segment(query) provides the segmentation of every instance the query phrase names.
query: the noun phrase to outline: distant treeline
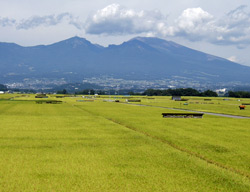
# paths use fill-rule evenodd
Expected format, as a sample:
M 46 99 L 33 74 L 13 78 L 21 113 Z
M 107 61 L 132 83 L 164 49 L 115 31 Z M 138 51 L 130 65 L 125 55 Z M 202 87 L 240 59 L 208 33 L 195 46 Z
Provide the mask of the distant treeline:
M 104 92 L 106 91 L 99 90 L 87 89 L 80 91 L 74 93 L 77 95 L 95 95 L 93 94 L 103 95 L 108 94 Z
M 2 84 L 0 84 L 0 91 L 7 91 L 8 90 L 6 86 Z
M 147 89 L 147 90 L 143 92 L 143 91 L 138 92 L 131 90 L 104 90 L 84 89 L 84 90 L 73 93 L 76 95 L 92 95 L 96 94 L 101 95 L 137 95 L 158 96 L 193 96 L 214 97 L 218 97 L 217 93 L 211 90 L 207 90 L 203 92 L 201 92 L 195 89 L 191 88 L 180 88 L 176 89 L 168 89 L 164 90 L 154 89 Z M 244 91 L 230 91 L 224 96 L 228 97 L 245 98 L 250 98 L 250 92 Z M 68 94 L 69 92 L 65 89 L 58 91 L 57 90 L 57 94 Z
M 146 91 L 140 90 L 136 91 L 132 90 L 104 90 L 84 89 L 84 90 L 73 93 L 73 94 L 80 95 L 92 95 L 96 94 L 101 95 L 137 95 L 158 96 L 196 96 L 213 97 L 217 97 L 218 95 L 217 93 L 211 90 L 207 90 L 203 92 L 201 92 L 195 89 L 191 88 L 178 88 L 176 89 L 167 89 L 163 90 L 155 89 L 147 89 Z M 246 91 L 230 91 L 224 95 L 228 97 L 243 98 L 250 98 L 250 92 Z M 24 89 L 9 89 L 12 91 L 27 93 L 34 93 L 38 92 L 36 90 Z M 71 93 L 72 95 L 72 92 L 65 90 L 67 89 L 62 89 L 64 90 L 57 91 L 57 94 L 66 94 Z M 8 91 L 8 89 L 6 85 L 0 84 L 0 91 Z M 53 94 L 53 91 L 49 92 Z
M 86 89 L 84 89 L 84 90 L 76 92 L 74 93 L 77 95 L 92 95 L 96 94 L 101 95 L 142 95 L 142 91 L 144 90 L 140 90 L 140 92 L 131 90 L 103 90 Z
M 199 92 L 198 90 L 191 88 L 180 88 L 176 89 L 169 89 L 163 90 L 153 89 L 149 89 L 142 93 L 144 94 L 141 95 L 156 96 L 196 96 L 213 97 L 217 97 L 218 95 L 217 93 L 211 90 L 207 90 L 203 92 Z
M 104 91 L 100 90 L 86 89 L 81 91 L 75 92 L 75 94 L 84 95 L 92 95 L 96 94 L 101 95 L 125 95 L 123 94 L 132 95 L 138 95 L 157 96 L 197 96 L 212 97 L 216 97 L 218 96 L 216 92 L 209 90 L 203 91 L 205 92 L 200 92 L 195 89 L 189 88 L 181 88 L 177 89 L 168 89 L 164 90 L 152 89 L 147 89 L 146 91 L 142 92 L 135 92 L 131 90 L 120 90 L 118 91 L 114 90 Z M 65 94 L 66 92 L 66 90 L 62 91 L 64 92 L 56 92 Z
M 244 98 L 250 98 L 250 92 L 244 91 L 229 91 L 227 96 L 229 97 Z

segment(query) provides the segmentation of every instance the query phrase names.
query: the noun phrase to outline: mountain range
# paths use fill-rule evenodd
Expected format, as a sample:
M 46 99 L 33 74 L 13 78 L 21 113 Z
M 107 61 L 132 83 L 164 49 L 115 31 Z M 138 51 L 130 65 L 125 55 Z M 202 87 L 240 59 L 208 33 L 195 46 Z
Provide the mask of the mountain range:
M 78 82 L 87 77 L 106 76 L 113 76 L 111 77 L 133 80 L 145 80 L 149 81 L 155 79 L 170 79 L 181 78 L 188 82 L 190 80 L 202 83 L 233 82 L 239 82 L 243 84 L 250 84 L 250 67 L 241 65 L 222 58 L 191 49 L 171 41 L 167 41 L 162 39 L 149 37 L 137 37 L 130 40 L 119 45 L 111 45 L 104 47 L 93 43 L 83 38 L 77 37 L 73 37 L 50 45 L 41 45 L 28 47 L 24 47 L 13 43 L 0 43 L 0 82 L 4 83 L 20 81 L 26 78 L 50 78 L 58 79 L 63 78 L 71 82 Z

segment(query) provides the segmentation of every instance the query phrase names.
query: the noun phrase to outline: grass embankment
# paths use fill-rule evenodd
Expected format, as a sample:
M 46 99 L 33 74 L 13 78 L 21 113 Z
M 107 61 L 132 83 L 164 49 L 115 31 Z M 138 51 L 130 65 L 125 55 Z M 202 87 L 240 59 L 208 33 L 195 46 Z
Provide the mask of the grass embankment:
M 227 118 L 217 118 L 207 117 L 203 119 L 163 119 L 160 113 L 167 110 L 129 106 L 117 103 L 104 103 L 100 101 L 89 103 L 77 103 L 71 98 L 64 98 L 67 103 L 57 104 L 36 104 L 32 101 L 21 101 L 17 102 L 7 101 L 0 101 L 0 116 L 1 120 L 0 135 L 0 191 L 207 191 L 249 191 L 250 185 L 250 180 L 242 175 L 207 162 L 193 155 L 182 151 L 162 141 L 167 141 L 183 148 L 205 155 L 215 161 L 249 173 L 249 151 L 243 147 L 249 145 L 249 132 L 245 127 L 247 120 L 234 121 Z M 235 159 L 239 154 L 238 165 Z

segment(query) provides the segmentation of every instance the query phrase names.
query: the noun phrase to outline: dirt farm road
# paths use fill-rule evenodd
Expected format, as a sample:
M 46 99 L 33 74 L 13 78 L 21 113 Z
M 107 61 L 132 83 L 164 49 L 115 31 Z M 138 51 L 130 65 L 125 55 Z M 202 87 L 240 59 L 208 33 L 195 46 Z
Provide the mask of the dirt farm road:
M 127 104 L 139 106 L 150 107 L 161 108 L 173 110 L 180 111 L 194 112 L 201 113 L 209 115 L 224 117 L 230 118 L 241 119 L 250 119 L 250 117 L 242 116 L 233 115 L 225 114 L 218 113 L 208 112 L 199 111 L 186 109 L 177 108 L 173 108 L 158 106 L 147 105 L 141 104 L 125 103 L 123 104 Z

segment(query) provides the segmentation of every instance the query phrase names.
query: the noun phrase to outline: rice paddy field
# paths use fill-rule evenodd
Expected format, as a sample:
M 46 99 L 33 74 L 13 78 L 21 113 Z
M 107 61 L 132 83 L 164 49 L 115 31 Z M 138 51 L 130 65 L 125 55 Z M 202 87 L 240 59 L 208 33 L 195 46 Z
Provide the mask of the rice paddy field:
M 250 118 L 240 119 L 205 114 L 202 119 L 188 118 L 163 118 L 161 114 L 167 112 L 182 112 L 173 109 L 179 109 L 218 113 L 250 117 L 250 105 L 246 105 L 246 110 L 239 110 L 239 106 L 243 103 L 250 104 L 250 99 L 220 98 L 185 97 L 186 101 L 174 101 L 169 97 L 140 97 L 110 96 L 84 97 L 48 95 L 48 98 L 35 98 L 35 95 L 9 94 L 2 94 L 0 98 L 0 191 L 6 192 L 21 191 L 112 191 L 141 191 L 192 192 L 197 191 L 202 192 L 227 191 L 250 191 Z M 127 99 L 140 100 L 140 102 L 126 102 Z M 50 101 L 63 101 L 54 103 Z

